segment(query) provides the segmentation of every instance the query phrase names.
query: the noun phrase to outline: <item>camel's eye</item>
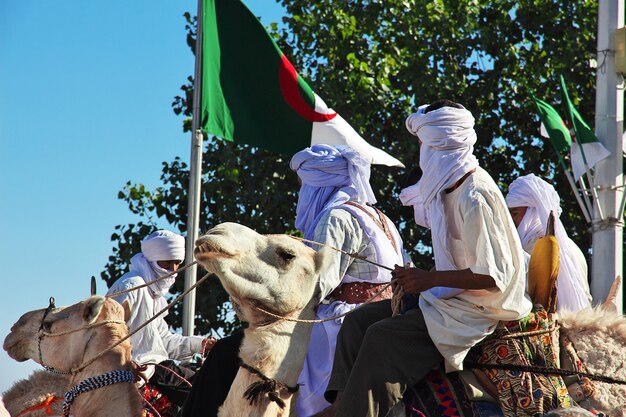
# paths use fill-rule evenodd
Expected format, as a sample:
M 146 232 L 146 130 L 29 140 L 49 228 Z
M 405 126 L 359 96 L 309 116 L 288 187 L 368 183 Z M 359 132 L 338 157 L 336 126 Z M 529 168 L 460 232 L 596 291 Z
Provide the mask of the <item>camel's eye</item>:
M 54 322 L 47 320 L 42 323 L 42 330 L 46 332 L 50 332 L 51 331 L 52 323 Z
M 296 256 L 295 252 L 289 249 L 285 248 L 277 248 L 277 253 L 280 258 L 286 263 L 288 263 L 293 260 Z

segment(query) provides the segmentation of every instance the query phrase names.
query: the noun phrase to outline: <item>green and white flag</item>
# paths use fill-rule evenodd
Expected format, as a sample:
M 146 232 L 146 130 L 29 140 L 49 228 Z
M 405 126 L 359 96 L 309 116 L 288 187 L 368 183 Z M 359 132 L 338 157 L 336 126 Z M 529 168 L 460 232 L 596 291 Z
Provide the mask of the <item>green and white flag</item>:
M 577 180 L 584 175 L 587 169 L 591 169 L 600 161 L 608 157 L 610 153 L 597 138 L 593 131 L 584 121 L 574 106 L 569 98 L 563 77 L 561 75 L 561 81 L 562 101 L 566 111 L 566 122 L 572 134 L 572 143 L 570 155 L 570 159 L 575 180 Z
M 240 0 L 203 0 L 202 25 L 202 63 L 201 126 L 204 131 L 225 140 L 246 144 L 286 154 L 293 154 L 309 146 L 320 143 L 349 146 L 372 163 L 393 166 L 403 166 L 400 161 L 381 150 L 370 145 L 339 115 L 327 106 L 310 88 L 279 48 L 260 22 Z
M 571 149 L 571 136 L 569 131 L 563 120 L 555 109 L 547 103 L 531 95 L 533 100 L 537 106 L 541 122 L 541 136 L 549 139 L 559 156 L 560 157 L 565 153 Z

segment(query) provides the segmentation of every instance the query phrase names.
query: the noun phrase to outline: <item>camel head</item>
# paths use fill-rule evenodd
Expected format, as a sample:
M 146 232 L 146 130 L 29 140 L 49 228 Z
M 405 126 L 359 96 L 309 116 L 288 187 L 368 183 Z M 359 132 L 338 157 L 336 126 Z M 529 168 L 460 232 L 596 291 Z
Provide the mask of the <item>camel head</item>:
M 93 296 L 88 299 L 68 307 L 54 308 L 44 317 L 46 309 L 35 310 L 24 314 L 12 327 L 10 332 L 4 341 L 3 348 L 14 359 L 21 362 L 30 359 L 61 370 L 67 370 L 77 367 L 93 354 L 85 356 L 89 349 L 100 351 L 109 346 L 127 334 L 127 328 L 118 324 L 108 324 L 89 328 L 85 327 L 106 320 L 124 321 L 124 308 L 114 300 L 98 296 Z M 44 336 L 39 343 L 40 328 L 45 333 L 56 334 L 59 336 Z M 129 341 L 125 348 L 130 352 Z M 68 334 L 58 335 L 65 332 Z
M 286 235 L 262 235 L 242 225 L 234 223 L 223 223 L 210 230 L 196 241 L 195 256 L 198 261 L 209 272 L 216 274 L 235 303 L 239 306 L 241 318 L 252 325 L 261 323 L 265 318 L 249 306 L 257 306 L 276 314 L 286 316 L 297 314 L 309 306 L 311 310 L 320 302 L 320 293 L 318 283 L 320 274 L 326 267 L 328 257 L 325 250 L 317 252 L 298 241 Z

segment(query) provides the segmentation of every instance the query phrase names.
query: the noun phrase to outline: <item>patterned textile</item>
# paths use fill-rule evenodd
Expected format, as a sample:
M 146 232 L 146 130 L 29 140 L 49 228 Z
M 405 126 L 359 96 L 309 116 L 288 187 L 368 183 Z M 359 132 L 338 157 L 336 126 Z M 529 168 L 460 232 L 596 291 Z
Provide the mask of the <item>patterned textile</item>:
M 178 407 L 173 404 L 166 396 L 153 387 L 148 384 L 144 384 L 139 390 L 140 393 L 144 401 L 151 405 L 144 405 L 143 417 L 158 417 L 152 410 L 153 407 L 158 412 L 161 417 L 173 417 L 177 415 Z
M 456 373 L 445 374 L 442 370 L 433 370 L 420 382 L 405 392 L 404 399 L 407 417 L 503 417 L 502 413 L 497 405 L 483 401 L 471 402 L 467 397 L 463 384 Z
M 478 345 L 476 362 L 483 364 L 497 364 L 535 366 L 541 368 L 560 368 L 559 351 L 559 332 L 552 317 L 540 306 L 522 320 L 504 323 L 504 328 L 497 331 Z M 492 368 L 484 371 L 497 388 L 505 417 L 523 417 L 539 415 L 558 407 L 568 408 L 572 406 L 572 401 L 561 376 Z

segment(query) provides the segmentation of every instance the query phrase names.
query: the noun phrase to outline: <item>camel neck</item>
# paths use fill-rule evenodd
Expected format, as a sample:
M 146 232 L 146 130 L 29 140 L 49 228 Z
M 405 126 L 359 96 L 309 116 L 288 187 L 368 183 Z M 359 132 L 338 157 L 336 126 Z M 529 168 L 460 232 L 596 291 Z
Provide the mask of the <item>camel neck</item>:
M 243 343 L 240 352 L 241 359 L 247 364 L 257 369 L 270 378 L 275 379 L 289 386 L 295 386 L 303 365 L 312 327 L 309 323 L 299 323 L 288 321 L 279 321 L 270 325 L 246 329 Z M 312 312 L 311 318 L 315 317 Z

